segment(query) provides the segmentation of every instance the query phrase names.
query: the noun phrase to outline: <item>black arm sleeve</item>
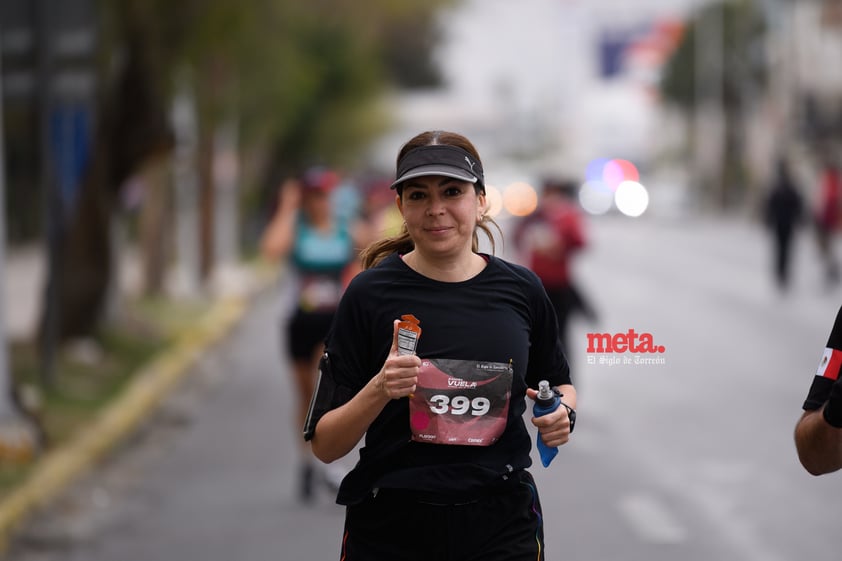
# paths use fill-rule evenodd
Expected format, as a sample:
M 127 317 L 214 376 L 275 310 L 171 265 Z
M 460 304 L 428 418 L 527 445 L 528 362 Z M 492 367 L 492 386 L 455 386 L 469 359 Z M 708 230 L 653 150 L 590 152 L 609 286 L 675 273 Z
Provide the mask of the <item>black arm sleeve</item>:
M 329 354 L 325 352 L 320 359 L 318 377 L 305 420 L 303 430 L 304 439 L 308 441 L 312 439 L 318 422 L 324 414 L 338 405 L 347 402 L 354 395 L 350 389 L 336 383 L 334 378 Z
M 827 400 L 831 393 L 831 389 L 838 379 L 840 374 L 839 367 L 833 362 L 829 366 L 834 369 L 831 371 L 825 371 L 824 375 L 818 374 L 814 377 L 806 399 L 803 405 L 804 410 L 811 411 L 819 409 Z M 828 339 L 823 360 L 827 355 L 829 350 L 832 352 L 842 352 L 842 307 L 840 307 L 834 322 L 834 324 Z M 822 371 L 821 363 L 818 370 Z

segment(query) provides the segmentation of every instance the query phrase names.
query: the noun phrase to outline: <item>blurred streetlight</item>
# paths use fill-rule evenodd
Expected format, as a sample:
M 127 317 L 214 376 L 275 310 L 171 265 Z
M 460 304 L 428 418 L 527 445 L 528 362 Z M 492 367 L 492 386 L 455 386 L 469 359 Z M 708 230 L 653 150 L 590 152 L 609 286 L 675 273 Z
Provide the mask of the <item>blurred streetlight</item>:
M 502 194 L 502 198 L 503 206 L 511 215 L 521 217 L 526 216 L 534 212 L 538 204 L 538 197 L 534 187 L 525 182 L 519 181 L 506 186 Z
M 501 191 L 496 186 L 488 184 L 486 188 L 487 205 L 488 205 L 487 213 L 490 217 L 494 218 L 498 216 L 503 208 L 503 199 Z

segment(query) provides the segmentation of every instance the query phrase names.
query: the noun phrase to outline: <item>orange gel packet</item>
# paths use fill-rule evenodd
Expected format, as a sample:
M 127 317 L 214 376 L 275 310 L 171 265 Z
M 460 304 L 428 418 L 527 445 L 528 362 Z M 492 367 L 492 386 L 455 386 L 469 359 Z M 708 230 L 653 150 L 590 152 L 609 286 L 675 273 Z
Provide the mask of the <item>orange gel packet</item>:
M 408 355 L 415 354 L 417 344 L 421 334 L 420 322 L 413 314 L 405 314 L 401 316 L 401 320 L 398 324 L 398 347 L 397 351 L 399 355 Z

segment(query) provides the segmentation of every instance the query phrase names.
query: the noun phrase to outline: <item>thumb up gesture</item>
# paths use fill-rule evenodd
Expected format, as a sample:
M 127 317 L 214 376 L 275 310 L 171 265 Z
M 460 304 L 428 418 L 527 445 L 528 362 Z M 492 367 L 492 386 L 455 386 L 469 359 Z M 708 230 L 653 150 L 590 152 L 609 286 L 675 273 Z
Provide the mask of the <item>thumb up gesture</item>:
M 410 395 L 415 391 L 421 363 L 420 359 L 417 355 L 399 354 L 398 335 L 398 326 L 399 320 L 395 320 L 393 324 L 393 340 L 388 356 L 381 370 L 377 375 L 377 387 L 387 396 L 391 399 L 397 399 Z

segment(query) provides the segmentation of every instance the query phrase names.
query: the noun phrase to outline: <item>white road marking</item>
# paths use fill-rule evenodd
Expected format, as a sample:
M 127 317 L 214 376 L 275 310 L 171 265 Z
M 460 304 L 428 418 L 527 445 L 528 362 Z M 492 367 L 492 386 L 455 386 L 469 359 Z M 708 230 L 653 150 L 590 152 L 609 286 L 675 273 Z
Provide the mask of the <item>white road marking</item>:
M 644 494 L 634 494 L 623 497 L 619 502 L 618 507 L 620 512 L 632 528 L 644 541 L 659 544 L 677 544 L 686 540 L 687 536 L 686 530 L 660 501 L 650 495 Z

